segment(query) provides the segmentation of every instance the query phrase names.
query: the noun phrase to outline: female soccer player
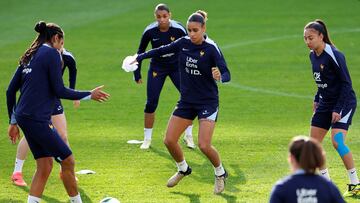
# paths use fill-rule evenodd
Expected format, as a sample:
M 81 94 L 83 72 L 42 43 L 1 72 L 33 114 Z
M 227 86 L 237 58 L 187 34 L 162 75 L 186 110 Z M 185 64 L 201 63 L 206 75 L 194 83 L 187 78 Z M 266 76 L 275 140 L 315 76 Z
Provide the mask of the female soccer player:
M 27 156 L 29 149 L 28 143 L 23 136 L 18 145 L 14 169 L 11 179 L 14 184 L 18 186 L 25 186 L 27 185 L 23 178 L 22 172 L 22 168 L 25 160 Z M 51 120 L 52 123 L 55 128 L 60 136 L 66 144 L 70 147 L 67 136 L 67 128 L 66 119 L 62 105 L 60 99 L 58 99 L 52 113 Z M 68 67 L 69 73 L 69 88 L 75 89 L 76 80 L 77 72 L 76 63 L 75 59 L 71 53 L 66 50 L 62 47 L 60 50 L 64 65 L 62 71 L 63 74 L 66 67 Z M 13 95 L 19 90 L 21 84 L 10 84 L 7 93 Z M 74 107 L 78 107 L 80 105 L 80 101 L 76 100 L 78 101 L 74 101 Z M 15 108 L 10 106 L 9 113 L 12 114 L 12 109 Z M 14 82 L 16 81 L 20 82 L 20 78 L 15 80 L 11 80 Z M 16 124 L 15 118 L 12 122 L 12 124 Z M 60 177 L 62 177 L 61 172 L 60 173 Z
M 323 150 L 320 144 L 315 139 L 302 136 L 298 136 L 292 140 L 289 146 L 289 152 L 288 161 L 293 174 L 277 182 L 273 189 L 270 199 L 270 203 L 303 202 L 336 202 L 338 203 L 345 202 L 336 186 L 331 181 L 316 174 L 316 170 L 325 164 L 325 159 Z
M 304 29 L 304 39 L 306 44 L 310 49 L 310 59 L 312 66 L 313 74 L 317 87 L 317 92 L 314 99 L 313 108 L 314 113 L 312 119 L 310 136 L 320 142 L 322 142 L 329 129 L 331 128 L 331 137 L 332 143 L 342 159 L 345 166 L 348 171 L 350 182 L 348 190 L 343 196 L 349 196 L 356 195 L 360 190 L 360 186 L 353 159 L 352 154 L 349 148 L 345 143 L 345 138 L 352 120 L 356 107 L 357 103 L 355 94 L 345 60 L 344 55 L 339 51 L 335 47 L 331 41 L 326 27 L 324 22 L 320 20 L 316 20 L 307 24 Z M 320 171 L 322 175 L 330 179 L 327 168 L 324 166 Z
M 91 99 L 102 102 L 107 100 L 110 95 L 102 91 L 102 86 L 96 88 L 91 91 L 76 91 L 71 89 L 65 88 L 63 82 L 61 74 L 62 64 L 61 57 L 59 52 L 64 40 L 64 33 L 58 25 L 41 21 L 35 25 L 35 31 L 39 33 L 29 48 L 20 59 L 20 64 L 12 80 L 21 80 L 10 83 L 20 84 L 21 94 L 15 109 L 14 113 L 16 121 L 22 130 L 36 161 L 37 168 L 33 178 L 29 193 L 28 200 L 29 203 L 40 202 L 44 188 L 51 171 L 54 157 L 56 161 L 61 164 L 64 185 L 71 201 L 75 203 L 82 202 L 75 179 L 74 168 L 74 158 L 70 149 L 60 137 L 50 121 L 52 110 L 58 98 L 77 100 L 84 99 Z M 10 125 L 8 131 L 10 139 L 14 144 L 19 137 L 19 130 L 17 125 Z M 7 95 L 8 110 L 14 105 L 16 99 L 15 95 Z
M 158 105 L 160 94 L 167 76 L 171 79 L 176 88 L 180 91 L 180 84 L 178 64 L 178 57 L 177 53 L 169 53 L 163 55 L 154 57 L 152 58 L 148 72 L 147 87 L 147 99 L 144 111 L 144 141 L 140 148 L 143 149 L 147 149 L 151 146 L 152 133 L 155 117 L 155 112 Z M 164 4 L 158 4 L 155 8 L 154 14 L 157 21 L 147 26 L 143 33 L 137 54 L 144 53 L 150 41 L 153 49 L 170 43 L 181 37 L 186 36 L 186 31 L 181 24 L 171 19 L 171 13 L 168 6 Z M 185 132 L 184 140 L 189 148 L 195 148 L 192 135 L 192 125 L 191 123 Z M 141 62 L 139 62 L 137 71 L 134 71 L 134 79 L 137 84 L 142 84 L 141 69 Z
M 178 172 L 168 180 L 167 187 L 173 187 L 185 176 L 191 174 L 191 169 L 186 162 L 180 146 L 178 143 L 179 138 L 187 126 L 191 124 L 196 116 L 199 120 L 199 132 L 198 136 L 199 140 L 198 144 L 200 149 L 207 157 L 211 162 L 214 167 L 215 173 L 215 182 L 214 193 L 217 194 L 223 192 L 227 173 L 223 167 L 217 150 L 211 145 L 211 141 L 217 118 L 219 102 L 218 93 L 217 82 L 226 82 L 230 81 L 230 74 L 223 56 L 219 48 L 209 37 L 205 35 L 207 14 L 203 11 L 198 11 L 190 16 L 187 23 L 188 35 L 177 40 L 168 45 L 153 49 L 145 53 L 138 55 L 136 61 L 141 61 L 146 58 L 151 58 L 155 56 L 160 56 L 171 53 L 177 53 L 179 57 L 179 62 L 181 86 L 180 89 L 181 97 L 169 121 L 165 139 L 164 142 L 169 152 L 176 162 L 178 168 Z

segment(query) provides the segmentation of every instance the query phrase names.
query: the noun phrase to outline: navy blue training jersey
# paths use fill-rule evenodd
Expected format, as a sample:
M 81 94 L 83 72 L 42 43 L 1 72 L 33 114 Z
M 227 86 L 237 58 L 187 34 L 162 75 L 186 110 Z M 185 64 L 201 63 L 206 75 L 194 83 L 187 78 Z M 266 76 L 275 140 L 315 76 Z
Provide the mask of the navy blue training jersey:
M 62 57 L 64 64 L 64 66 L 62 70 L 62 74 L 64 74 L 65 68 L 67 67 L 69 71 L 69 88 L 74 89 L 75 89 L 76 81 L 77 72 L 76 63 L 75 59 L 71 52 L 68 51 L 64 49 L 62 53 Z
M 180 80 L 180 88 L 181 96 L 180 100 L 186 102 L 196 104 L 218 104 L 218 90 L 216 82 L 213 78 L 212 73 L 212 67 L 218 67 L 221 73 L 222 82 L 226 82 L 230 81 L 230 73 L 228 69 L 224 58 L 220 50 L 213 40 L 207 37 L 205 41 L 200 45 L 193 44 L 188 36 L 181 38 L 170 44 L 149 51 L 139 55 L 138 54 L 137 61 L 140 61 L 146 58 L 150 58 L 170 53 L 177 53 L 179 56 Z
M 355 93 L 352 87 L 352 83 L 346 63 L 344 55 L 333 46 L 326 44 L 324 51 L 318 57 L 314 51 L 310 51 L 310 59 L 312 64 L 313 76 L 318 88 L 318 90 L 314 100 L 315 102 L 319 102 L 319 106 L 316 111 L 321 112 L 335 112 L 340 113 L 344 107 L 356 105 L 356 98 Z
M 340 203 L 345 202 L 336 186 L 330 181 L 318 175 L 310 174 L 299 173 L 297 174 L 291 175 L 277 182 L 274 187 L 271 193 L 270 199 L 270 203 L 284 203 L 307 202 L 313 202 Z
M 146 27 L 145 31 L 143 32 L 140 44 L 137 53 L 140 54 L 145 52 L 150 41 L 153 48 L 157 48 L 163 45 L 166 45 L 182 37 L 187 35 L 186 29 L 178 22 L 170 19 L 170 25 L 169 30 L 165 32 L 161 32 L 158 26 L 158 22 L 155 22 Z M 177 68 L 176 66 L 178 62 L 178 57 L 176 53 L 168 53 L 163 55 L 154 57 L 151 59 L 151 63 L 152 67 L 156 72 L 163 71 L 171 69 L 173 70 Z M 140 79 L 141 75 L 140 76 L 141 68 L 141 62 L 139 62 L 138 69 L 134 73 L 135 80 Z
M 21 66 L 18 67 L 9 85 L 7 92 L 7 102 L 9 117 L 10 119 L 11 117 L 16 98 L 16 92 L 19 88 L 21 93 L 15 111 L 16 116 L 24 117 L 39 121 L 49 121 L 56 101 L 59 98 L 78 100 L 88 97 L 92 93 L 86 92 L 75 91 L 64 86 L 61 73 L 62 69 L 61 56 L 57 50 L 45 44 L 39 48 L 30 61 L 25 67 Z

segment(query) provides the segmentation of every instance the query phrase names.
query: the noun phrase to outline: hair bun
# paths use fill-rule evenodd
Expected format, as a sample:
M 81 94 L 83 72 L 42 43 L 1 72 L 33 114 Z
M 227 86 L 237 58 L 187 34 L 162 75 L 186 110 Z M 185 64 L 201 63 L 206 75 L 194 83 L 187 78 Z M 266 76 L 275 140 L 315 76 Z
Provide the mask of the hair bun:
M 41 34 L 42 32 L 43 34 L 46 29 L 46 23 L 43 21 L 39 21 L 35 26 L 34 30 L 39 33 Z
M 196 13 L 201 15 L 204 19 L 205 23 L 207 20 L 207 14 L 208 16 L 207 12 L 206 12 L 202 10 L 197 10 Z

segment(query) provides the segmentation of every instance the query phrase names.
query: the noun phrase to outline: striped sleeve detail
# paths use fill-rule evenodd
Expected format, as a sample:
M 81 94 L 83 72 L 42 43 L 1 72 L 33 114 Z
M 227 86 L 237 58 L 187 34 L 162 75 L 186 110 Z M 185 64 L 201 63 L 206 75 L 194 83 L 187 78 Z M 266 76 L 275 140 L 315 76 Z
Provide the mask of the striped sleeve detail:
M 146 27 L 143 33 L 143 34 L 149 30 L 153 29 L 154 28 L 158 27 L 158 22 L 154 22 L 152 23 Z
M 340 67 L 338 62 L 330 45 L 328 44 L 326 44 L 325 49 L 324 49 L 327 54 L 329 54 L 334 61 L 337 65 L 339 67 Z

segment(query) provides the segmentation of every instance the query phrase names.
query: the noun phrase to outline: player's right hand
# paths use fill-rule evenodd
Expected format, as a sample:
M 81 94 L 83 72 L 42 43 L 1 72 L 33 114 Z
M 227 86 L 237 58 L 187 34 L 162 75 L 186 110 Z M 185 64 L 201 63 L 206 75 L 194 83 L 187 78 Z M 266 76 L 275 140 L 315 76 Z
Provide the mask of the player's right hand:
M 316 110 L 319 105 L 319 103 L 317 102 L 313 102 L 313 112 L 315 113 Z
M 8 128 L 8 134 L 10 141 L 11 139 L 12 144 L 16 144 L 16 140 L 19 140 L 20 138 L 20 132 L 18 127 L 17 124 L 10 124 Z
M 142 84 L 143 83 L 141 77 L 139 80 L 135 81 L 137 84 Z
M 111 95 L 107 93 L 103 91 L 102 92 L 102 88 L 105 86 L 103 85 L 101 86 L 99 86 L 95 88 L 91 91 L 91 99 L 92 99 L 99 102 L 103 102 L 107 100 L 110 96 Z

